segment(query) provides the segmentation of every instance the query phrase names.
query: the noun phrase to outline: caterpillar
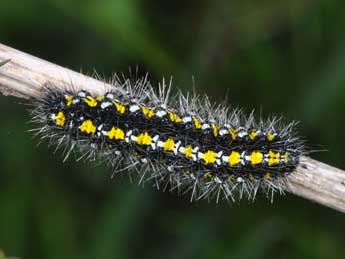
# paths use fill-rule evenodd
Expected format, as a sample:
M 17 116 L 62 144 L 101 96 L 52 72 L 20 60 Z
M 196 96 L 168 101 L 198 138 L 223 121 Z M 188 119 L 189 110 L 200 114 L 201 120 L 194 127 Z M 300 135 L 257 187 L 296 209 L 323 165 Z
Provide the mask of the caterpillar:
M 253 111 L 248 117 L 239 109 L 230 110 L 225 104 L 213 105 L 207 96 L 185 95 L 180 92 L 174 95 L 170 94 L 172 85 L 167 86 L 163 83 L 156 92 L 148 80 L 144 78 L 134 82 L 116 79 L 113 87 L 103 94 L 96 96 L 84 90 L 69 90 L 48 83 L 40 99 L 35 102 L 31 120 L 38 126 L 35 130 L 35 134 L 55 145 L 64 148 L 65 160 L 72 152 L 77 153 L 80 159 L 105 162 L 113 172 L 124 172 L 129 174 L 134 171 L 139 175 L 139 182 L 150 181 L 158 188 L 187 192 L 191 192 L 191 200 L 216 198 L 217 203 L 221 197 L 232 202 L 245 197 L 249 200 L 254 200 L 259 189 L 272 200 L 274 192 L 282 193 L 287 180 L 287 176 L 295 170 L 298 165 L 304 149 L 303 142 L 297 135 L 294 122 L 285 126 L 276 118 L 255 120 Z

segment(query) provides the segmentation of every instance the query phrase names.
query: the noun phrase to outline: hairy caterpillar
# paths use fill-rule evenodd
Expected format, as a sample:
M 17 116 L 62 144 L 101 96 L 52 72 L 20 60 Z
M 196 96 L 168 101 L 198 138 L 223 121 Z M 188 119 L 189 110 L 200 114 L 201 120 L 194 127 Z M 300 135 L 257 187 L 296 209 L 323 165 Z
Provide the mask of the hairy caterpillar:
M 99 96 L 94 96 L 85 91 L 63 90 L 53 85 L 48 85 L 42 97 L 36 102 L 33 112 L 33 121 L 39 125 L 35 133 L 60 147 L 64 145 L 65 159 L 74 151 L 87 160 L 105 161 L 116 172 L 134 170 L 139 174 L 140 180 L 153 180 L 157 187 L 191 191 L 191 199 L 209 198 L 215 196 L 217 201 L 222 196 L 233 201 L 244 196 L 253 201 L 259 188 L 271 199 L 276 191 L 281 192 L 287 176 L 297 168 L 303 149 L 303 143 L 296 135 L 294 130 L 295 122 L 283 127 L 278 119 L 262 120 L 256 121 L 252 113 L 247 117 L 238 109 L 230 110 L 224 105 L 213 106 L 207 97 L 192 96 L 179 93 L 175 96 L 170 96 L 170 87 L 161 86 L 157 94 L 149 82 L 144 78 L 133 83 L 129 79 L 122 83 L 117 79 L 114 84 L 114 88 Z

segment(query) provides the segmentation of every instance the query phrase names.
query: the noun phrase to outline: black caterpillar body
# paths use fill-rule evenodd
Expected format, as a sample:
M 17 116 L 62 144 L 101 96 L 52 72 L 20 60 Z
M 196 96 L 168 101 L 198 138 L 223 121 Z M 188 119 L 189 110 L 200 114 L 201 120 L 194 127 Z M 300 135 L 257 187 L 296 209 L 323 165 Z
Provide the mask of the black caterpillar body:
M 64 145 L 67 158 L 72 151 L 76 150 L 80 156 L 89 160 L 103 160 L 113 168 L 114 172 L 136 169 L 141 179 L 151 179 L 159 187 L 163 186 L 175 189 L 192 190 L 192 199 L 208 198 L 215 194 L 218 201 L 221 193 L 228 199 L 234 200 L 245 195 L 250 199 L 254 199 L 258 189 L 262 189 L 268 195 L 281 190 L 287 176 L 297 168 L 303 149 L 303 143 L 294 133 L 294 123 L 281 127 L 278 119 L 255 121 L 252 113 L 248 118 L 238 110 L 229 111 L 224 105 L 216 106 L 210 104 L 207 97 L 184 96 L 180 93 L 171 99 L 162 87 L 157 95 L 147 81 L 141 80 L 133 86 L 127 82 L 121 91 L 115 87 L 103 95 L 95 96 L 85 91 L 70 91 L 51 86 L 47 87 L 46 92 L 37 103 L 33 113 L 35 122 L 39 124 L 38 134 L 51 140 L 59 146 Z

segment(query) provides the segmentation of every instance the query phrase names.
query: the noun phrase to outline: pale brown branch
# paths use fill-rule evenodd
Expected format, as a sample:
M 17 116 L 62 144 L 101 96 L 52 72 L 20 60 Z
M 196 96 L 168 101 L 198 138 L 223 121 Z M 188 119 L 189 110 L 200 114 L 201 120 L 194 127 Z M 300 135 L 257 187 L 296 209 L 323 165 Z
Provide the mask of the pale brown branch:
M 73 85 L 73 89 L 84 89 L 94 94 L 101 94 L 109 87 L 106 83 L 59 66 L 1 44 L 0 45 L 0 64 L 4 61 L 11 60 L 6 64 L 0 67 L 0 92 L 6 95 L 10 95 L 22 98 L 35 98 L 39 97 L 44 86 L 49 83 L 66 87 Z M 287 191 L 310 200 L 345 213 L 345 173 L 344 171 L 317 161 L 307 157 L 302 157 L 299 167 L 288 178 L 288 182 Z
M 22 98 L 36 98 L 40 96 L 42 88 L 48 83 L 68 87 L 72 85 L 74 89 L 83 88 L 94 94 L 101 94 L 109 86 L 105 83 L 84 75 L 62 67 L 41 59 L 9 47 L 0 43 L 0 62 L 10 60 L 7 64 L 0 66 L 0 91 L 5 95 L 10 95 Z

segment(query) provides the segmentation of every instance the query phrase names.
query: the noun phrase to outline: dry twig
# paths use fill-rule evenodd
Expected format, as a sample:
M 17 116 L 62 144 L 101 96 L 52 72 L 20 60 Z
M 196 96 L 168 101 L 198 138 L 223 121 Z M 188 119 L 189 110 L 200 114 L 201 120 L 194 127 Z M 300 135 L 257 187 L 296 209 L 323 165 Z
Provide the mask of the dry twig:
M 42 89 L 48 82 L 66 86 L 73 85 L 73 89 L 84 89 L 94 94 L 101 94 L 106 90 L 107 86 L 105 83 L 51 63 L 30 55 L 0 44 L 0 64 L 4 64 L 0 68 L 0 92 L 5 95 L 9 95 L 27 99 L 39 97 Z M 345 171 L 330 166 L 307 157 L 302 157 L 300 165 L 294 173 L 289 176 L 289 184 L 287 191 L 291 192 L 297 195 L 326 206 L 330 207 L 339 211 L 345 212 Z

